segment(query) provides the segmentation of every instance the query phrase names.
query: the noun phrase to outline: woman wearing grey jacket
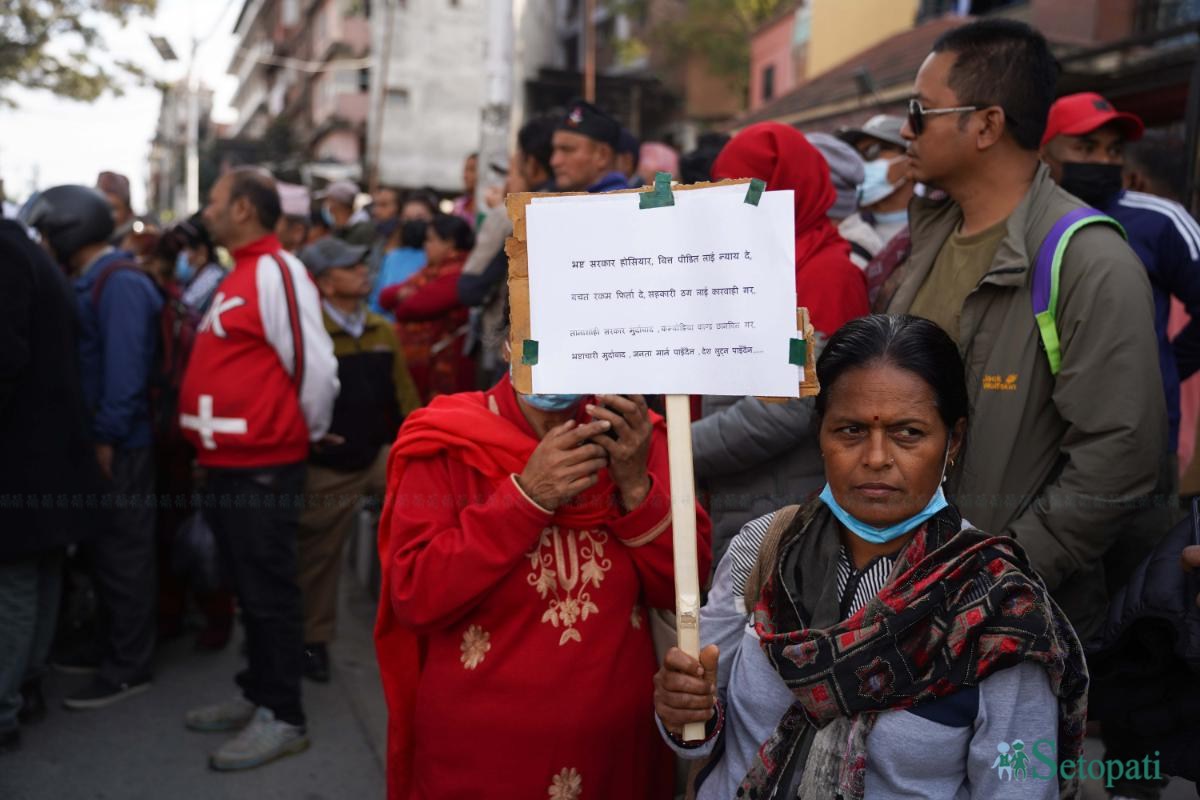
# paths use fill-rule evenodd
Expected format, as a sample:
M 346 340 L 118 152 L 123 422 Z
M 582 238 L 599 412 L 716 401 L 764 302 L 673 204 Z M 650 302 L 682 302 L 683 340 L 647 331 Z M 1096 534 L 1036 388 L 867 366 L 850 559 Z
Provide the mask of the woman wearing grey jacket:
M 822 389 L 816 403 L 827 483 L 818 500 L 759 518 L 744 526 L 720 564 L 700 625 L 705 644 L 698 661 L 672 648 L 655 680 L 655 709 L 666 741 L 684 758 L 709 760 L 697 779 L 699 800 L 753 798 L 1053 797 L 1078 785 L 1064 767 L 1082 753 L 1087 679 L 1079 641 L 1015 542 L 973 530 L 945 499 L 940 486 L 947 466 L 959 453 L 968 408 L 962 364 L 953 341 L 933 324 L 919 318 L 872 316 L 850 322 L 831 338 L 816 366 Z M 678 736 L 684 724 L 705 721 L 706 739 L 684 743 Z

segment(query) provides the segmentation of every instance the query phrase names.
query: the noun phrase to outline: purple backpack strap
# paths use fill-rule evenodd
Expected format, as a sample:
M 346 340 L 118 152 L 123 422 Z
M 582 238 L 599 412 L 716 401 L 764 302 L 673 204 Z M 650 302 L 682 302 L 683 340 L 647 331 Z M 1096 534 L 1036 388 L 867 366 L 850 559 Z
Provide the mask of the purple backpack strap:
M 1031 298 L 1034 316 L 1047 356 L 1052 374 L 1057 375 L 1061 367 L 1061 348 L 1056 321 L 1061 265 L 1069 240 L 1079 228 L 1096 223 L 1110 224 L 1125 236 L 1124 230 L 1117 221 L 1093 208 L 1083 207 L 1067 212 L 1055 223 L 1040 245 L 1035 261 L 1031 287 Z

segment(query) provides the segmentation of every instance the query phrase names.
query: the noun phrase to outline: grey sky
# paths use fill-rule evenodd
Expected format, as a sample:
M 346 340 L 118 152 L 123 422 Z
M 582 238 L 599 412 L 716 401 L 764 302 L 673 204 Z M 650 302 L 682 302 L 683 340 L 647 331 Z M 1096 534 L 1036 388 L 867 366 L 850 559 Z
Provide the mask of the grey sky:
M 0 109 L 0 173 L 9 199 L 20 203 L 29 193 L 36 170 L 39 188 L 65 183 L 93 184 L 97 173 L 105 169 L 121 172 L 131 177 L 134 210 L 142 211 L 148 174 L 148 155 L 160 105 L 160 94 L 153 89 L 130 87 L 122 97 L 105 96 L 91 105 L 13 87 L 5 92 L 19 104 L 16 109 Z M 183 78 L 191 37 L 216 32 L 197 51 L 197 74 L 203 83 L 217 90 L 215 118 L 228 123 L 231 112 L 226 106 L 234 88 L 234 78 L 225 74 L 234 43 L 232 28 L 242 0 L 161 0 L 155 18 L 134 18 L 126 28 L 106 22 L 100 26 L 109 51 L 140 64 L 151 75 L 168 81 Z M 151 33 L 166 37 L 182 62 L 164 63 L 148 41 Z

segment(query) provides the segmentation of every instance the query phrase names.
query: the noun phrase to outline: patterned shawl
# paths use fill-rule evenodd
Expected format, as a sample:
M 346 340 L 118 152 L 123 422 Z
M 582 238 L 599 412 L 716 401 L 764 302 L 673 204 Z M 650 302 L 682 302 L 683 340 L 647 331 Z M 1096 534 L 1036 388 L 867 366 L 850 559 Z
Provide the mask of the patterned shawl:
M 757 759 L 742 783 L 739 795 L 762 800 L 779 797 L 797 766 L 819 767 L 814 731 L 837 721 L 848 729 L 840 761 L 832 770 L 830 791 L 850 800 L 863 798 L 867 737 L 880 711 L 908 708 L 952 694 L 963 686 L 974 686 L 995 672 L 1029 661 L 1044 665 L 1059 706 L 1058 761 L 1075 759 L 1082 753 L 1086 718 L 1087 671 L 1077 636 L 1015 540 L 961 529 L 961 517 L 952 505 L 923 526 L 898 556 L 887 585 L 854 616 L 825 628 L 808 627 L 814 586 L 829 574 L 821 556 L 830 549 L 817 541 L 837 534 L 838 525 L 822 502 L 814 501 L 804 508 L 785 533 L 778 558 L 754 611 L 755 625 L 766 656 L 796 697 L 774 734 L 760 747 Z

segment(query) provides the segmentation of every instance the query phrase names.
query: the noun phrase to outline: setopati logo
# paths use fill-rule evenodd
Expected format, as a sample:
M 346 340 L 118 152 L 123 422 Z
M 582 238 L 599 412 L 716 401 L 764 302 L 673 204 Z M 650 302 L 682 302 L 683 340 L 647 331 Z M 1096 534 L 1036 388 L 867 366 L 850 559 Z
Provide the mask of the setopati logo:
M 1055 779 L 1070 780 L 1077 777 L 1103 781 L 1106 787 L 1110 788 L 1120 779 L 1140 780 L 1161 779 L 1159 751 L 1140 760 L 1096 759 L 1079 758 L 1059 763 L 1057 759 L 1057 748 L 1054 740 L 1038 739 L 1030 746 L 1020 739 L 1010 742 L 1001 742 L 996 746 L 997 755 L 990 768 L 996 770 L 999 781 L 1048 780 Z

